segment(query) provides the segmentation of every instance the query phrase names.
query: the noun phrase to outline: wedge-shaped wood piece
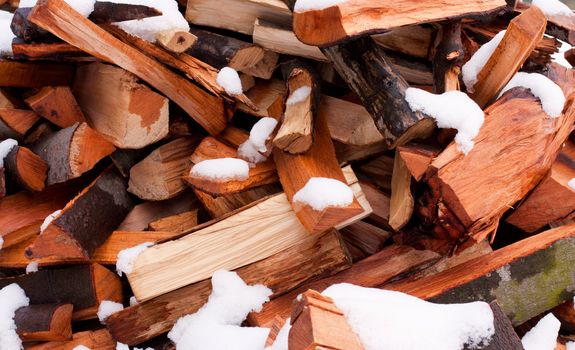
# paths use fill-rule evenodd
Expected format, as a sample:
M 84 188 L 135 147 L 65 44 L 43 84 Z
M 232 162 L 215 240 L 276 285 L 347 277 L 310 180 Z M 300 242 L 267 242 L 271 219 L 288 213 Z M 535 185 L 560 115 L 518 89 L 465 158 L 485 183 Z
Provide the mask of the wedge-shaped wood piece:
M 63 40 L 81 49 L 94 56 L 117 65 L 133 73 L 157 89 L 181 107 L 195 120 L 210 133 L 216 134 L 224 130 L 227 120 L 227 112 L 222 99 L 211 95 L 184 78 L 174 73 L 153 59 L 134 48 L 123 43 L 76 12 L 63 0 L 43 0 L 34 7 L 29 17 L 32 22 L 51 32 Z
M 191 162 L 189 159 L 199 141 L 197 137 L 193 136 L 185 136 L 177 139 L 161 146 L 137 164 L 131 168 L 128 191 L 142 199 L 158 201 L 172 198 L 183 192 L 187 188 L 181 178 L 185 170 L 189 168 Z
M 314 141 L 312 146 L 307 152 L 297 155 L 293 155 L 277 148 L 273 148 L 273 154 L 281 184 L 298 218 L 308 232 L 317 234 L 322 232 L 360 214 L 364 210 L 355 198 L 352 203 L 345 207 L 329 207 L 319 211 L 304 203 L 293 202 L 294 195 L 307 184 L 312 177 L 321 177 L 334 179 L 345 183 L 345 179 L 337 161 L 327 125 L 325 113 L 320 105 L 317 113 L 315 125 Z
M 383 288 L 400 291 L 421 298 L 440 303 L 456 303 L 480 300 L 489 302 L 496 299 L 502 309 L 516 326 L 556 306 L 571 297 L 569 291 L 575 287 L 575 277 L 569 272 L 575 262 L 575 226 L 571 224 L 550 230 L 518 242 L 434 275 L 414 281 L 403 283 L 401 281 Z M 546 288 L 539 288 L 543 284 Z
M 186 19 L 193 24 L 226 29 L 250 35 L 252 35 L 254 28 L 254 22 L 258 18 L 285 25 L 291 24 L 291 12 L 282 0 L 224 0 L 218 3 L 208 0 L 194 0 L 189 2 L 186 11 Z M 226 8 L 226 12 L 221 10 Z
M 0 202 L 0 235 L 4 241 L 3 248 L 6 248 L 35 236 L 40 232 L 40 226 L 46 217 L 55 211 L 62 208 L 81 191 L 85 184 L 78 181 L 73 181 L 66 184 L 54 186 L 45 189 L 44 191 L 32 193 L 28 192 L 22 192 L 3 198 Z
M 249 169 L 249 177 L 245 180 L 215 180 L 203 178 L 199 176 L 191 175 L 190 170 L 192 166 L 202 161 L 221 158 L 237 158 L 237 149 L 230 147 L 223 143 L 212 137 L 206 137 L 198 146 L 190 158 L 191 165 L 183 174 L 182 180 L 188 185 L 195 189 L 202 191 L 215 196 L 226 195 L 244 191 L 248 189 L 268 184 L 277 182 L 278 180 L 274 162 L 271 159 L 261 163 L 257 164 Z
M 343 44 L 322 49 L 323 53 L 331 60 L 335 68 L 348 84 L 353 91 L 359 96 L 365 107 L 372 117 L 376 126 L 385 139 L 390 148 L 406 143 L 412 139 L 425 137 L 431 133 L 434 127 L 434 122 L 423 114 L 419 112 L 413 112 L 405 99 L 405 91 L 409 86 L 405 79 L 393 68 L 382 47 L 376 44 L 372 38 L 365 37 Z
M 32 127 L 40 118 L 34 111 L 11 108 L 0 108 L 0 138 L 4 139 L 7 138 L 21 139 Z
M 569 216 L 575 209 L 575 190 L 568 185 L 569 181 L 575 177 L 575 146 L 572 141 L 567 141 L 561 152 L 552 166 L 548 175 L 506 220 L 509 224 L 510 223 L 526 232 L 531 233 L 554 221 L 559 221 Z
M 123 149 L 138 149 L 159 141 L 168 134 L 169 112 L 168 108 L 169 102 L 167 98 L 153 91 L 146 86 L 137 82 L 136 76 L 118 67 L 100 63 L 93 63 L 79 68 L 75 79 L 73 90 L 83 111 L 85 112 L 91 126 L 103 135 L 116 146 Z
M 20 62 L 14 61 L 0 60 L 0 86 L 9 87 L 38 88 L 46 86 L 57 86 L 70 85 L 73 81 L 76 68 L 74 65 L 58 63 Z
M 26 99 L 26 103 L 39 115 L 47 119 L 51 122 L 62 128 L 67 128 L 72 126 L 76 123 L 81 123 L 86 121 L 83 113 L 78 105 L 70 87 L 64 86 L 54 87 L 51 86 L 43 88 L 36 94 Z
M 198 224 L 198 210 L 192 210 L 179 214 L 163 218 L 150 223 L 148 228 L 152 231 L 163 231 L 177 233 L 183 233 L 192 228 Z
M 217 270 L 223 268 L 232 270 L 266 258 L 289 248 L 304 240 L 308 234 L 289 204 L 286 195 L 282 193 L 274 196 L 225 219 L 179 239 L 152 247 L 141 253 L 135 261 L 133 272 L 127 275 L 131 286 L 138 301 L 144 301 L 185 286 L 208 278 Z M 359 220 L 370 213 L 369 203 L 365 202 L 355 176 L 350 173 L 350 184 L 356 196 L 361 199 L 365 210 L 358 204 L 360 211 L 349 219 Z
M 14 319 L 16 326 L 16 331 L 23 342 L 40 341 L 63 341 L 72 339 L 72 322 L 73 304 L 32 304 L 32 305 L 18 309 L 15 314 Z
M 557 118 L 549 118 L 541 108 L 540 101 L 523 88 L 516 88 L 508 92 L 485 111 L 485 122 L 475 140 L 475 147 L 465 156 L 458 151 L 455 144 L 449 145 L 431 164 L 429 172 L 431 176 L 425 181 L 431 186 L 430 199 L 424 206 L 427 212 L 423 216 L 437 227 L 436 234 L 440 237 L 451 240 L 460 240 L 470 236 L 476 241 L 480 241 L 493 231 L 492 228 L 509 208 L 531 191 L 550 169 L 562 145 L 567 138 L 575 117 L 575 106 L 571 99 L 567 102 L 563 115 Z M 490 159 L 490 167 L 483 167 L 484 159 Z
M 92 255 L 96 248 L 103 244 L 113 231 L 118 226 L 133 207 L 133 203 L 126 190 L 126 185 L 124 179 L 113 171 L 107 171 L 81 192 L 77 197 L 70 201 L 37 238 L 34 242 L 26 251 L 26 255 L 31 258 L 39 258 L 53 255 L 65 258 L 88 258 Z
M 331 231 L 319 237 L 309 235 L 292 247 L 269 257 L 235 270 L 248 284 L 262 283 L 271 288 L 275 295 L 279 295 L 293 289 L 305 281 L 315 276 L 328 273 L 332 274 L 350 266 L 350 261 L 336 231 Z M 194 284 L 184 287 L 130 307 L 111 316 L 107 320 L 107 327 L 118 341 L 129 344 L 134 345 L 169 331 L 178 318 L 197 311 L 207 300 L 211 291 L 211 280 L 205 280 Z
M 0 288 L 16 282 L 24 290 L 31 304 L 44 304 L 65 303 L 74 304 L 73 320 L 78 320 L 95 318 L 100 302 L 106 300 L 121 302 L 122 298 L 122 287 L 118 276 L 101 265 L 95 264 L 81 265 L 57 269 L 42 270 L 29 274 L 6 278 L 0 278 Z
M 353 331 L 347 321 L 342 311 L 336 306 L 331 298 L 322 295 L 318 292 L 313 290 L 309 290 L 302 294 L 300 300 L 294 300 L 291 317 L 291 328 L 289 332 L 289 350 L 302 350 L 324 348 L 338 350 L 364 350 L 358 337 Z
M 296 11 L 293 17 L 293 29 L 299 39 L 306 44 L 317 46 L 325 46 L 332 45 L 350 38 L 372 33 L 383 32 L 398 27 L 464 17 L 478 17 L 495 14 L 504 9 L 507 5 L 505 0 L 483 0 L 472 2 L 461 0 L 444 0 L 440 1 L 426 0 L 404 0 L 397 2 L 386 0 L 349 0 L 320 10 Z
M 299 154 L 308 151 L 312 145 L 313 141 L 313 135 L 314 119 L 320 95 L 320 86 L 319 77 L 311 67 L 297 60 L 292 60 L 282 65 L 282 72 L 287 82 L 287 89 L 290 97 L 288 97 L 281 125 L 273 141 L 274 146 L 286 152 L 293 154 Z M 300 94 L 304 95 L 307 91 L 307 96 L 300 98 Z
M 106 241 L 96 249 L 90 258 L 67 258 L 51 256 L 34 259 L 40 266 L 51 266 L 75 263 L 96 263 L 104 265 L 115 265 L 117 261 L 117 255 L 122 250 L 127 249 L 146 242 L 152 242 L 154 243 L 168 240 L 175 237 L 177 232 L 125 231 L 114 231 Z M 30 259 L 26 258 L 25 252 L 27 247 L 35 242 L 35 235 L 28 239 L 4 249 L 0 250 L 0 267 L 11 268 L 24 268 L 30 263 Z
M 117 343 L 106 329 L 99 329 L 101 330 L 79 332 L 73 334 L 73 339 L 69 341 L 56 341 L 48 342 L 32 345 L 26 348 L 33 350 L 72 350 L 81 344 L 92 350 L 116 350 Z
M 411 143 L 397 148 L 399 152 L 398 156 L 401 157 L 413 178 L 417 181 L 421 180 L 425 174 L 429 166 L 435 157 L 440 153 L 440 149 L 430 146 Z
M 280 296 L 265 304 L 262 311 L 258 313 L 251 313 L 248 318 L 250 325 L 264 327 L 269 327 L 273 322 L 276 315 L 285 319 L 290 316 L 292 302 L 300 294 L 310 289 L 322 291 L 333 284 L 342 283 L 350 283 L 365 287 L 376 287 L 404 273 L 413 271 L 420 267 L 425 266 L 440 259 L 440 255 L 430 251 L 418 250 L 407 246 L 391 245 L 380 252 L 353 265 L 348 269 L 331 276 L 308 282 L 288 293 Z
M 486 106 L 495 98 L 524 63 L 540 41 L 543 36 L 547 22 L 546 18 L 542 11 L 534 6 L 511 21 L 503 38 L 495 50 L 477 76 L 477 82 L 473 87 L 471 96 L 477 103 L 482 108 Z
M 50 185 L 67 181 L 78 177 L 90 170 L 102 159 L 112 153 L 116 148 L 100 134 L 91 128 L 85 123 L 77 124 L 52 134 L 48 135 L 35 144 L 32 150 L 44 160 L 48 164 L 49 168 L 46 181 L 46 185 Z
M 391 186 L 391 197 L 390 206 L 389 225 L 396 231 L 398 231 L 408 223 L 413 213 L 414 205 L 414 199 L 411 190 L 411 179 L 412 177 L 405 163 L 399 154 L 398 150 L 396 149 Z
M 22 188 L 32 191 L 42 191 L 44 188 L 48 170 L 47 164 L 37 155 L 27 148 L 22 146 L 15 146 L 8 154 L 4 160 L 4 166 L 9 183 L 15 184 Z

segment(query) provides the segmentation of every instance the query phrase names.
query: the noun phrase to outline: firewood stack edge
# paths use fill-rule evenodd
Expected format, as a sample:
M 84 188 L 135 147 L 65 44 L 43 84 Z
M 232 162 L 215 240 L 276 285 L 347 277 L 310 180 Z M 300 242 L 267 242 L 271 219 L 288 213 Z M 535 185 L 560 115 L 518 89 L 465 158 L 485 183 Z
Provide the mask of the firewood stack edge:
M 240 350 L 519 349 L 532 350 L 575 349 L 575 72 L 575 13 L 558 0 L 395 0 L 0 0 L 0 350 L 132 350 Z

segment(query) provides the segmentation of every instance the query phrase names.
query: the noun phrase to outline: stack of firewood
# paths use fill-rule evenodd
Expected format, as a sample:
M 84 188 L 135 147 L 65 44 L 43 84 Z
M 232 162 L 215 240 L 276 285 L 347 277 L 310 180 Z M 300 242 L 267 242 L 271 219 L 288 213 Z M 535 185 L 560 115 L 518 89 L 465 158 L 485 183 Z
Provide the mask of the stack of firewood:
M 207 303 L 213 288 L 211 278 L 218 270 L 235 271 L 247 285 L 263 284 L 271 290 L 270 301 L 247 315 L 244 325 L 268 329 L 267 346 L 282 338 L 272 349 L 318 349 L 372 349 L 332 298 L 320 292 L 339 283 L 403 292 L 438 304 L 486 301 L 493 312 L 494 332 L 487 349 L 532 349 L 519 339 L 551 311 L 561 322 L 561 333 L 552 340 L 559 350 L 575 338 L 575 137 L 570 137 L 575 123 L 575 49 L 575 14 L 561 8 L 556 1 L 448 0 L 193 0 L 129 1 L 94 1 L 87 13 L 78 0 L 0 0 L 0 96 L 0 350 L 17 350 L 7 344 L 2 299 L 16 283 L 30 302 L 15 308 L 12 319 L 18 337 L 28 349 L 124 349 L 128 346 L 157 349 L 189 349 L 166 335 L 183 316 L 194 314 Z M 2 36 L 8 33 L 10 46 L 2 49 Z

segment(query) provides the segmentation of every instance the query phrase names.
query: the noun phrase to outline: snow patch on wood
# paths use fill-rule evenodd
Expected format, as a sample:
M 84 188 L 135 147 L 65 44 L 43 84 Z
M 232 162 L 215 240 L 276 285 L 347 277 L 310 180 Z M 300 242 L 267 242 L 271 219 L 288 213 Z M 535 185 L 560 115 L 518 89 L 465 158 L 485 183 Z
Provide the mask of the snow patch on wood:
M 221 86 L 227 93 L 234 96 L 242 94 L 243 92 L 242 84 L 239 75 L 235 69 L 229 67 L 225 67 L 220 70 L 217 76 L 216 80 L 217 84 Z
M 343 182 L 331 178 L 315 177 L 311 177 L 304 187 L 297 191 L 293 197 L 293 202 L 308 205 L 313 209 L 317 211 L 321 211 L 329 207 L 345 207 L 349 205 L 353 202 L 353 191 Z
M 17 140 L 11 139 L 7 139 L 1 142 L 0 143 L 0 167 L 1 169 L 4 165 L 4 161 L 5 157 L 9 154 L 13 147 L 17 146 L 18 144 Z
M 525 350 L 554 350 L 557 344 L 558 333 L 561 325 L 560 321 L 552 314 L 550 313 L 544 317 L 530 330 L 525 334 L 521 341 Z
M 297 104 L 303 102 L 308 98 L 311 93 L 311 87 L 307 86 L 303 86 L 295 90 L 289 97 L 286 102 L 288 106 Z
M 10 27 L 12 21 L 13 15 L 12 13 L 5 11 L 0 11 L 0 56 L 12 56 L 12 40 L 17 37 L 13 33 Z
M 320 10 L 341 4 L 348 0 L 297 0 L 294 7 L 294 12 L 302 12 L 314 10 Z
M 62 210 L 60 209 L 61 210 L 57 210 L 47 216 L 44 220 L 40 227 L 40 234 L 44 232 L 54 219 L 60 214 Z
M 211 159 L 202 161 L 194 165 L 190 172 L 190 176 L 217 181 L 230 181 L 234 180 L 241 181 L 245 180 L 249 178 L 249 165 L 245 160 L 234 158 L 219 158 L 217 159 Z
M 129 274 L 132 272 L 133 266 L 138 255 L 145 251 L 149 247 L 155 244 L 152 242 L 145 242 L 133 247 L 122 250 L 117 254 L 116 270 L 119 276 L 123 276 L 123 273 Z
M 473 88 L 477 81 L 477 77 L 503 38 L 506 32 L 506 30 L 501 31 L 494 37 L 491 40 L 480 47 L 471 58 L 471 59 L 462 66 L 462 77 L 468 92 L 473 92 Z
M 532 0 L 532 6 L 535 6 L 541 9 L 547 18 L 548 17 L 556 15 L 562 15 L 571 16 L 574 12 L 566 5 L 558 0 Z
M 111 315 L 124 309 L 123 305 L 120 303 L 114 302 L 109 300 L 105 300 L 100 303 L 97 313 L 97 314 L 99 321 L 103 324 L 105 324 L 105 320 Z
M 2 349 L 23 349 L 22 342 L 16 331 L 16 325 L 14 319 L 16 310 L 29 305 L 29 299 L 25 294 L 24 290 L 17 284 L 14 283 L 0 289 L 0 345 Z

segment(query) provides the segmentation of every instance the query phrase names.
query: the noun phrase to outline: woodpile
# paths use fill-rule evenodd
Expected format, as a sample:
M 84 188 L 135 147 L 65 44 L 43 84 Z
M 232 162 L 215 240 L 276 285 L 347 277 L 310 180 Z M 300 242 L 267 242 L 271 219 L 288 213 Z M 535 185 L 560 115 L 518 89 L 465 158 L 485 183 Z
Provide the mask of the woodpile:
M 0 350 L 229 349 L 254 350 L 355 349 L 575 349 L 575 72 L 575 14 L 559 1 L 480 0 L 323 0 L 131 0 L 0 0 Z

